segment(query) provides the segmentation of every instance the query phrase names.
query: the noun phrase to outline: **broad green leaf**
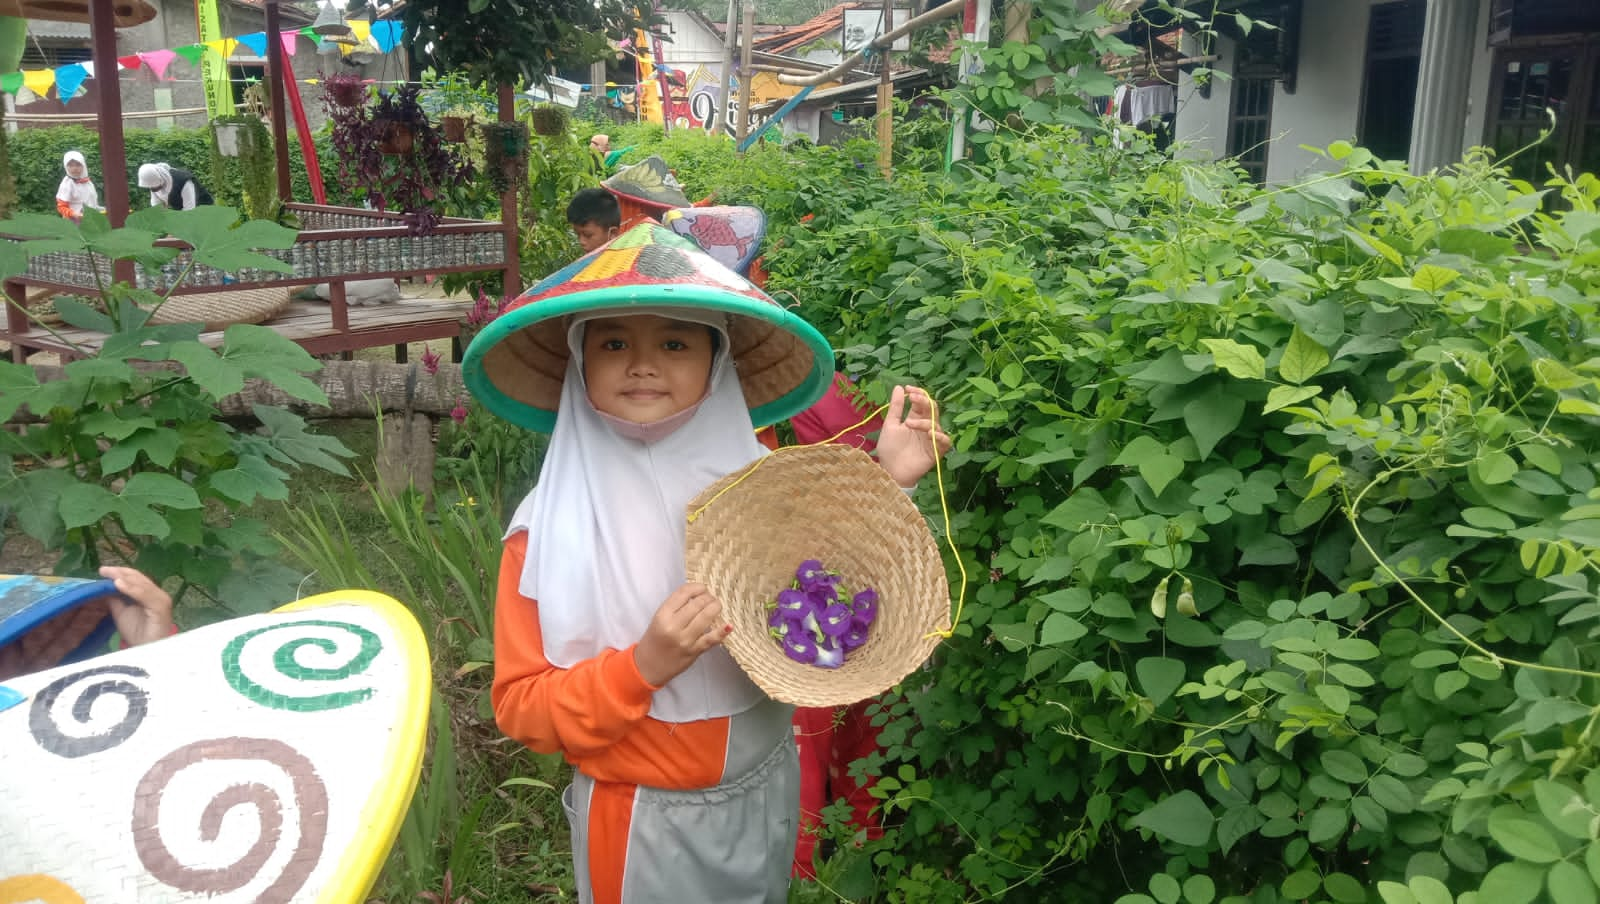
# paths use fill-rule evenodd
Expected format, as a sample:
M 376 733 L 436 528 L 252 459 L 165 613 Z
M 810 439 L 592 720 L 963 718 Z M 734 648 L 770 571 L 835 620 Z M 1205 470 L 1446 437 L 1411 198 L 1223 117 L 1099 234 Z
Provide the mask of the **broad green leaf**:
M 1479 891 L 1483 900 L 1497 904 L 1529 904 L 1538 896 L 1544 883 L 1545 871 L 1525 863 L 1514 862 L 1499 864 L 1487 874 Z
M 1262 413 L 1270 413 L 1290 406 L 1314 397 L 1320 394 L 1321 388 L 1317 386 L 1300 386 L 1278 385 L 1270 389 Z
M 1366 892 L 1360 882 L 1348 874 L 1334 871 L 1323 878 L 1323 888 L 1333 900 L 1342 904 L 1364 904 L 1367 900 Z
M 224 358 L 203 343 L 195 342 L 174 343 L 169 350 L 170 357 L 184 365 L 186 372 L 196 385 L 217 399 L 239 392 L 244 387 L 245 377 L 244 365 L 237 359 Z
M 347 476 L 348 472 L 336 456 L 349 458 L 354 454 L 337 438 L 313 434 L 308 431 L 306 422 L 299 416 L 286 410 L 257 404 L 252 410 L 266 429 L 271 448 L 285 457 L 288 463 L 311 465 L 341 476 Z
M 1454 904 L 1454 898 L 1447 887 L 1439 879 L 1426 875 L 1418 875 L 1411 878 L 1408 885 L 1418 904 Z
M 1537 779 L 1532 786 L 1541 815 L 1558 831 L 1576 840 L 1588 841 L 1590 837 L 1589 826 L 1591 816 L 1585 799 L 1579 791 L 1564 784 L 1546 779 Z
M 1518 467 L 1510 455 L 1501 451 L 1494 451 L 1485 454 L 1471 465 L 1477 476 L 1484 484 L 1491 485 L 1503 484 L 1511 480 L 1518 473 Z
M 293 268 L 288 263 L 257 253 L 255 249 L 284 249 L 292 246 L 296 232 L 263 220 L 251 220 L 236 226 L 240 213 L 232 207 L 207 205 L 191 210 L 169 213 L 164 224 L 169 233 L 194 246 L 194 261 L 230 272 L 251 268 L 292 274 Z
M 1183 790 L 1160 801 L 1151 807 L 1136 814 L 1129 822 L 1133 826 L 1147 829 L 1166 839 L 1188 847 L 1202 847 L 1209 841 L 1215 818 L 1202 799 L 1193 791 Z
M 1325 349 L 1296 326 L 1278 364 L 1280 376 L 1289 383 L 1301 384 L 1322 371 L 1331 361 Z
M 78 485 L 77 480 L 64 470 L 53 468 L 42 468 L 23 472 L 6 484 L 4 476 L 0 474 L 0 497 L 13 505 L 18 525 L 28 535 L 48 547 L 58 547 L 62 539 L 61 534 L 66 526 L 60 512 L 60 495 L 70 488 Z
M 1557 405 L 1557 411 L 1566 414 L 1600 416 L 1600 405 L 1586 399 L 1569 397 L 1561 399 Z
M 1135 665 L 1135 672 L 1145 693 L 1156 706 L 1160 705 L 1170 698 L 1183 681 L 1185 676 L 1185 664 L 1180 660 L 1164 657 L 1152 656 L 1139 659 Z
M 1419 290 L 1430 293 L 1437 293 L 1461 276 L 1459 272 L 1448 268 L 1430 264 L 1426 264 L 1419 268 L 1412 276 L 1411 282 L 1412 286 Z
M 1281 894 L 1286 898 L 1296 901 L 1310 898 L 1322 885 L 1322 879 L 1316 871 L 1307 869 L 1296 872 L 1285 878 L 1280 887 Z
M 1306 838 L 1313 844 L 1324 845 L 1343 836 L 1349 823 L 1349 816 L 1347 808 L 1341 805 L 1326 804 L 1312 811 L 1307 820 Z
M 1461 660 L 1459 668 L 1471 676 L 1486 680 L 1497 680 L 1503 673 L 1503 668 L 1497 663 L 1479 656 L 1468 656 Z
M 167 474 L 151 472 L 141 472 L 129 478 L 120 494 L 122 499 L 134 505 L 181 509 L 199 508 L 201 503 L 193 488 L 177 478 Z
M 26 401 L 28 396 L 38 388 L 37 374 L 32 367 L 0 360 L 0 423 L 7 422 Z
M 1266 822 L 1266 818 L 1259 809 L 1252 807 L 1231 807 L 1226 809 L 1216 826 L 1218 846 L 1225 855 L 1242 839 L 1259 828 Z
M 1282 565 L 1293 564 L 1299 560 L 1298 550 L 1290 540 L 1275 534 L 1267 534 L 1248 543 L 1243 550 L 1239 561 L 1239 565 Z
M 1255 347 L 1244 345 L 1229 339 L 1208 338 L 1200 341 L 1212 354 L 1217 367 L 1236 377 L 1244 379 L 1264 379 L 1266 371 L 1265 360 Z
M 1590 708 L 1576 701 L 1553 697 L 1535 700 L 1528 708 L 1523 718 L 1523 730 L 1529 734 L 1537 734 L 1557 725 L 1568 725 L 1590 717 L 1592 712 Z
M 1234 431 L 1240 424 L 1245 408 L 1245 400 L 1227 392 L 1211 392 L 1194 399 L 1185 405 L 1183 411 L 1184 422 L 1197 447 L 1200 460 L 1207 458 L 1218 443 Z
M 1157 496 L 1183 471 L 1184 460 L 1172 453 L 1167 446 L 1150 436 L 1141 433 L 1125 446 L 1114 461 L 1114 465 L 1135 467 Z
M 1356 784 L 1366 781 L 1368 774 L 1365 763 L 1359 756 L 1347 750 L 1335 749 L 1324 751 L 1319 759 L 1324 771 L 1330 776 L 1340 781 L 1352 784 Z
M 222 356 L 243 371 L 246 376 L 260 378 L 274 385 L 294 398 L 320 405 L 328 403 L 326 395 L 317 384 L 302 375 L 318 370 L 322 366 L 301 347 L 269 328 L 248 324 L 236 324 L 225 328 Z
M 1326 650 L 1329 654 L 1338 658 L 1353 661 L 1363 661 L 1376 658 L 1380 655 L 1379 649 L 1369 641 L 1355 637 L 1346 637 L 1335 640 L 1327 646 Z
M 1349 691 L 1341 685 L 1323 684 L 1315 688 L 1316 696 L 1333 712 L 1342 716 L 1349 711 L 1352 701 L 1352 697 Z
M 1080 487 L 1041 519 L 1045 524 L 1074 532 L 1082 530 L 1086 525 L 1105 521 L 1110 511 L 1110 506 L 1097 490 L 1091 487 Z
M 258 495 L 266 499 L 281 501 L 288 497 L 287 474 L 263 459 L 253 455 L 240 456 L 236 467 L 219 471 L 210 476 L 210 486 L 216 493 L 245 505 L 252 504 Z
M 136 463 L 138 454 L 142 452 L 152 464 L 159 468 L 169 468 L 175 459 L 181 442 L 181 435 L 171 428 L 158 427 L 144 430 L 113 446 L 102 456 L 101 465 L 102 474 L 111 474 L 130 468 Z
M 1514 807 L 1505 805 L 1491 813 L 1487 825 L 1490 836 L 1509 854 L 1517 859 L 1541 864 L 1554 862 L 1561 859 L 1562 852 L 1552 836 L 1542 825 L 1527 817 Z
M 1440 701 L 1446 700 L 1457 692 L 1467 687 L 1470 682 L 1468 675 L 1461 671 L 1454 670 L 1440 673 L 1434 677 L 1434 692 Z
M 1560 475 L 1563 469 L 1559 453 L 1549 446 L 1526 444 L 1519 447 L 1519 451 L 1527 463 L 1549 474 Z
M 1086 635 L 1089 629 L 1080 622 L 1062 612 L 1052 612 L 1044 621 L 1040 631 L 1039 641 L 1041 645 L 1050 646 L 1070 642 Z
M 1553 864 L 1547 878 L 1548 886 L 1553 904 L 1597 904 L 1596 885 L 1585 872 L 1583 868 L 1570 861 L 1563 860 Z
M 171 534 L 171 525 L 164 514 L 135 500 L 118 497 L 112 511 L 121 522 L 124 531 L 133 535 L 149 536 L 159 540 L 168 538 Z
M 1377 887 L 1380 896 L 1385 904 L 1418 904 L 1417 900 L 1408 887 L 1400 883 L 1386 880 L 1378 882 Z
M 75 482 L 59 491 L 59 512 L 63 525 L 69 529 L 97 524 L 117 507 L 117 496 L 98 484 Z
M 59 297 L 53 300 L 53 305 L 64 322 L 73 327 L 107 333 L 116 332 L 116 324 L 109 316 L 94 307 L 69 297 Z
M 1351 802 L 1351 811 L 1353 819 L 1363 829 L 1380 833 L 1386 830 L 1389 820 L 1387 811 L 1369 796 L 1358 796 Z
M 1159 904 L 1176 904 L 1180 899 L 1182 891 L 1178 880 L 1164 873 L 1156 873 L 1150 878 L 1149 887 L 1152 895 Z
M 1402 814 L 1411 812 L 1415 807 L 1415 796 L 1403 781 L 1391 775 L 1380 774 L 1372 777 L 1367 788 L 1369 795 L 1389 812 Z
M 1500 510 L 1486 507 L 1470 507 L 1462 511 L 1462 518 L 1467 524 L 1483 529 L 1509 531 L 1515 529 L 1516 524 L 1510 517 Z
M 1184 880 L 1182 888 L 1184 900 L 1189 904 L 1210 904 L 1215 898 L 1216 889 L 1215 884 L 1207 875 L 1194 875 Z

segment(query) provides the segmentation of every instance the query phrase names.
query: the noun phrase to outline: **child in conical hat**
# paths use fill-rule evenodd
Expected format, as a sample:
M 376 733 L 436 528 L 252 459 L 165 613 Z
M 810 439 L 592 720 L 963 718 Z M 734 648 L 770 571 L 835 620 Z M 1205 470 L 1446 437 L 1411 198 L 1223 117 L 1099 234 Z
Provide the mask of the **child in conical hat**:
M 562 752 L 577 770 L 562 798 L 571 824 L 579 900 L 601 904 L 642 901 L 784 902 L 797 831 L 798 771 L 789 706 L 767 698 L 738 668 L 721 644 L 730 630 L 717 599 L 704 585 L 684 583 L 685 506 L 705 487 L 766 453 L 755 437 L 753 424 L 779 421 L 809 406 L 826 391 L 834 373 L 831 349 L 815 329 L 666 228 L 643 223 L 536 286 L 472 342 L 463 367 L 468 387 L 489 409 L 515 423 L 553 433 L 538 484 L 511 518 L 501 563 L 495 627 L 494 712 L 502 731 L 538 752 Z M 919 388 L 896 388 L 878 446 L 881 464 L 901 486 L 914 486 L 949 442 L 933 423 L 931 399 Z

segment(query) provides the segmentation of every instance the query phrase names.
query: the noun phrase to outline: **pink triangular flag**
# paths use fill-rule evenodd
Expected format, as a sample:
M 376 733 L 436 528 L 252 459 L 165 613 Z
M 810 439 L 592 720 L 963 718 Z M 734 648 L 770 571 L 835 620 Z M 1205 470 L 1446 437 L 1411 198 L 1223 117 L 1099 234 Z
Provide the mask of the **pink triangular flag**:
M 166 72 L 172 61 L 177 57 L 173 50 L 161 49 L 153 51 L 141 52 L 137 55 L 160 81 L 169 79 Z
M 283 51 L 286 55 L 293 56 L 296 51 L 297 40 L 299 36 L 298 31 L 282 31 L 279 36 Z

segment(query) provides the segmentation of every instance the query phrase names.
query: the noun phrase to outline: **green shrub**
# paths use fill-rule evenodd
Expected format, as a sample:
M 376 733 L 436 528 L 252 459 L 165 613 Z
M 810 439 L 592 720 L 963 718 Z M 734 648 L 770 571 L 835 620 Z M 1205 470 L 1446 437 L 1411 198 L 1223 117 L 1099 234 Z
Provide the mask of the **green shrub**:
M 16 178 L 19 210 L 53 213 L 55 193 L 63 175 L 61 161 L 66 150 L 82 150 L 104 203 L 106 179 L 112 175 L 103 172 L 100 160 L 98 133 L 76 125 L 22 129 L 9 136 L 8 149 Z M 149 192 L 137 186 L 137 166 L 150 162 L 165 162 L 194 172 L 221 203 L 226 199 L 236 203 L 242 196 L 242 187 L 238 183 L 237 167 L 232 169 L 229 185 L 209 185 L 213 171 L 209 128 L 164 130 L 130 129 L 125 132 L 127 170 L 124 175 L 128 184 L 132 210 L 148 205 Z M 309 178 L 298 141 L 290 134 L 290 168 L 295 201 L 310 202 L 311 194 Z M 326 164 L 322 175 L 331 203 L 349 203 L 348 197 L 339 187 Z M 333 161 L 327 135 L 319 134 L 314 139 L 320 161 Z
M 1600 212 L 1600 179 L 1551 183 L 1567 212 L 1541 213 L 1545 192 L 1510 180 L 1479 154 L 1450 174 L 1419 177 L 1343 144 L 1327 150 L 1339 172 L 1264 192 L 1221 165 L 1187 163 L 1068 131 L 993 140 L 986 165 L 879 180 L 839 152 L 808 151 L 791 167 L 813 221 L 783 228 L 768 261 L 777 293 L 791 292 L 877 397 L 894 381 L 923 383 L 945 404 L 955 443 L 946 473 L 955 543 L 970 581 L 956 634 L 880 716 L 886 752 L 866 762 L 892 815 L 889 835 L 874 847 L 880 895 L 888 900 L 1230 901 L 1532 901 L 1545 886 L 1555 901 L 1591 899 L 1600 784 L 1595 743 L 1600 555 Z

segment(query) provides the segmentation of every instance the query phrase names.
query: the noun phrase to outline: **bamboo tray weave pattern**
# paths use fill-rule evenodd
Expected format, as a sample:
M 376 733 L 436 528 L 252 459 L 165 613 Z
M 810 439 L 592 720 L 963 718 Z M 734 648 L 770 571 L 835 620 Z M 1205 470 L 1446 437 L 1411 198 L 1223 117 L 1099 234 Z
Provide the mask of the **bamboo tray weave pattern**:
M 928 659 L 950 622 L 949 590 L 937 546 L 922 514 L 890 477 L 865 452 L 836 444 L 785 448 L 711 485 L 690 504 L 686 540 L 687 580 L 703 582 L 720 599 L 733 630 L 724 643 L 739 666 L 770 698 L 803 706 L 835 706 L 865 700 L 894 686 Z M 792 583 L 798 564 L 812 558 L 839 572 L 852 591 L 871 586 L 879 593 L 878 613 L 867 641 L 836 670 L 791 661 L 769 633 L 767 603 Z
M 155 310 L 150 322 L 154 324 L 202 323 L 207 330 L 222 329 L 229 325 L 242 323 L 257 324 L 270 319 L 285 309 L 290 303 L 290 289 L 280 288 L 250 289 L 200 293 L 171 296 Z

